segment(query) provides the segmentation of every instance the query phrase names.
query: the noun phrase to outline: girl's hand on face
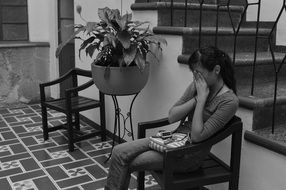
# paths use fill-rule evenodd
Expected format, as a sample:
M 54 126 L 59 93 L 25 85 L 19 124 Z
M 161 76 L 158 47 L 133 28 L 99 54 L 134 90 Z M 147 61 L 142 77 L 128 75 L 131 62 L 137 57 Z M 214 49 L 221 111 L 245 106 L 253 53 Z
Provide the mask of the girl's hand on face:
M 200 72 L 194 71 L 194 80 L 195 86 L 197 93 L 197 101 L 200 102 L 204 102 L 206 101 L 209 94 L 209 88 L 203 76 Z

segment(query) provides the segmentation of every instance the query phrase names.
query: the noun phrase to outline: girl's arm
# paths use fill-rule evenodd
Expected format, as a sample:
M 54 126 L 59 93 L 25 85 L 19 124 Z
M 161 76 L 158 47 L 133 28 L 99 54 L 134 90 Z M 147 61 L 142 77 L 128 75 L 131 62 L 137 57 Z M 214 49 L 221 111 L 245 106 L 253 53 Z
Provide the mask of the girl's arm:
M 201 133 L 203 130 L 204 125 L 203 118 L 203 113 L 206 101 L 209 94 L 209 89 L 207 84 L 203 76 L 199 73 L 194 73 L 194 82 L 197 92 L 197 102 L 194 113 L 192 121 L 192 130 L 191 135 L 192 139 L 194 142 L 198 142 L 200 138 L 201 134 Z
M 193 98 L 188 101 L 180 105 L 174 106 L 170 109 L 168 119 L 170 123 L 172 123 L 178 121 L 187 116 L 188 113 L 192 110 L 193 110 L 196 104 L 196 102 L 194 98 Z
M 202 123 L 196 123 L 198 124 L 192 123 L 192 130 L 191 137 L 193 142 L 199 142 L 205 140 L 223 128 L 227 123 L 235 114 L 238 108 L 239 102 L 237 98 L 233 97 L 222 101 L 218 106 L 216 110 L 208 119 L 208 120 L 203 123 L 203 121 L 199 121 Z M 193 123 L 195 121 L 197 116 L 194 115 L 193 119 Z
M 169 111 L 168 119 L 170 123 L 172 123 L 178 121 L 187 116 L 187 115 L 190 111 L 194 110 L 196 104 L 196 100 L 194 98 L 196 91 L 194 85 L 194 83 L 191 83 L 185 91 L 183 95 L 179 100 L 179 101 L 174 104 Z
M 237 97 L 230 97 L 221 101 L 216 110 L 208 119 L 208 120 L 204 122 L 203 119 L 203 113 L 207 97 L 208 97 L 209 91 L 209 90 L 202 75 L 197 73 L 197 77 L 195 79 L 195 83 L 198 96 L 197 97 L 197 102 L 194 113 L 192 121 L 192 128 L 191 137 L 193 142 L 199 142 L 204 140 L 208 138 L 223 128 L 226 124 L 235 114 L 238 108 L 239 101 L 238 101 Z

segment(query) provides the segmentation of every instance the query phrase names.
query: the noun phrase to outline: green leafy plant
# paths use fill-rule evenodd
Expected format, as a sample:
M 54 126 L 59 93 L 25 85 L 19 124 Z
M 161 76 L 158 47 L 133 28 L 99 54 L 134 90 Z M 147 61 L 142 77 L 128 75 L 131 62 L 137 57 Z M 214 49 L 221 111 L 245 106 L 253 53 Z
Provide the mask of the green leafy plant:
M 97 49 L 98 54 L 92 63 L 103 66 L 115 66 L 119 67 L 130 66 L 137 66 L 141 71 L 145 66 L 149 61 L 151 56 L 158 62 L 158 55 L 162 52 L 161 44 L 167 45 L 166 40 L 154 34 L 149 29 L 149 25 L 143 29 L 142 27 L 149 22 L 132 21 L 132 14 L 127 13 L 121 17 L 119 9 L 111 9 L 107 7 L 98 9 L 99 22 L 88 22 L 83 19 L 81 15 L 82 8 L 77 5 L 77 12 L 86 24 L 79 24 L 75 25 L 75 32 L 71 37 L 57 48 L 56 55 L 58 57 L 63 47 L 69 42 L 74 39 L 78 39 L 82 40 L 79 50 L 79 57 L 83 49 L 87 55 L 92 58 Z

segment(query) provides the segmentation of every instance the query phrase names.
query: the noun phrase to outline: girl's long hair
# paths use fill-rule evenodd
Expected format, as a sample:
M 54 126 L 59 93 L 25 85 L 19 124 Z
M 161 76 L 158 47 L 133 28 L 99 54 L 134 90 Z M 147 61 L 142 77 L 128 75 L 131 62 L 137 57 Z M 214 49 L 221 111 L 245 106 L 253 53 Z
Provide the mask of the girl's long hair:
M 234 75 L 234 71 L 233 64 L 228 54 L 217 48 L 212 46 L 208 47 L 206 47 L 198 49 L 191 55 L 188 61 L 189 68 L 193 71 L 194 66 L 198 64 L 202 65 L 201 66 L 209 71 L 213 71 L 214 67 L 217 65 L 219 65 L 221 69 L 220 70 L 220 74 L 224 82 L 228 87 L 228 88 L 232 89 L 235 94 L 236 94 L 237 90 L 236 89 L 236 80 Z

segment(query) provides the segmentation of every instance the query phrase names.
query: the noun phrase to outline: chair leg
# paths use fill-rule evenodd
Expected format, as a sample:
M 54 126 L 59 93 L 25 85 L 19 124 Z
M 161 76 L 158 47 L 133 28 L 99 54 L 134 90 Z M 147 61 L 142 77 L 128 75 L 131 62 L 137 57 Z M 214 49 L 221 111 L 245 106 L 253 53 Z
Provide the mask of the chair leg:
M 137 182 L 137 186 L 138 190 L 144 190 L 145 188 L 145 183 L 144 185 L 145 181 L 145 172 L 143 171 L 139 171 L 138 173 Z
M 104 94 L 100 92 L 99 94 L 100 98 L 99 98 L 101 103 L 100 110 L 100 118 L 101 134 L 101 139 L 102 141 L 106 141 L 106 125 L 105 110 L 105 99 Z
M 48 134 L 48 130 L 47 115 L 47 108 L 43 105 L 41 105 L 42 118 L 43 134 L 43 138 L 44 140 L 48 140 L 49 136 Z
M 229 183 L 229 190 L 238 190 L 238 178 L 235 179 L 233 176 Z
M 80 123 L 79 112 L 76 112 L 74 115 L 75 121 L 75 125 L 77 130 L 80 130 Z
M 67 115 L 67 119 L 68 135 L 68 144 L 69 150 L 70 152 L 74 151 L 74 145 L 73 130 L 72 119 L 72 115 L 73 114 L 69 113 Z

